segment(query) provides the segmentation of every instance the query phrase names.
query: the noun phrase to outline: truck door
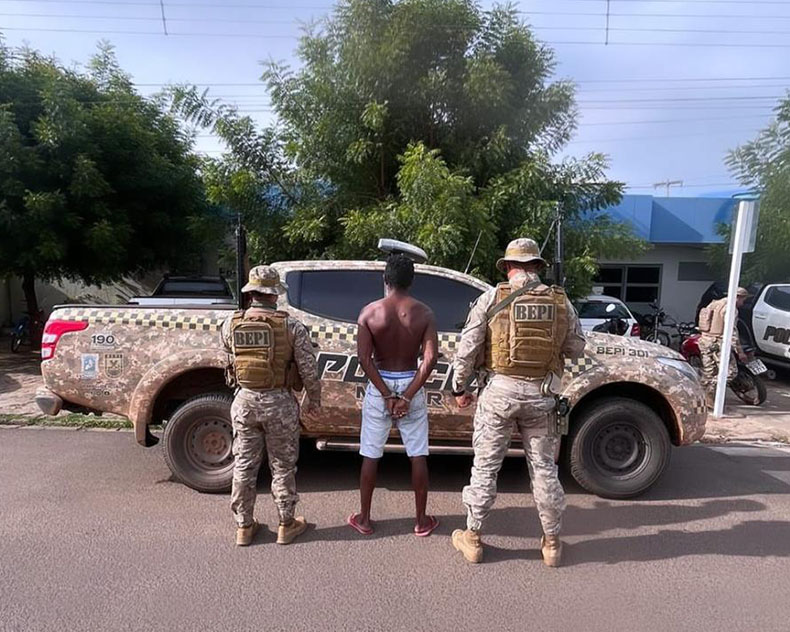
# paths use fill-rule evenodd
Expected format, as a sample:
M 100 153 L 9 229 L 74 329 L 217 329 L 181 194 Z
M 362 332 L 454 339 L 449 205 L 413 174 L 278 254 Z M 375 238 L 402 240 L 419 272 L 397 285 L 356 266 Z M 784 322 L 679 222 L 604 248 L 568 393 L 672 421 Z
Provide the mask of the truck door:
M 452 365 L 460 335 L 468 315 L 470 304 L 482 294 L 482 290 L 476 286 L 445 276 L 424 271 L 417 271 L 411 293 L 415 298 L 425 303 L 433 310 L 437 324 L 440 356 L 433 374 L 426 383 L 425 387 L 428 404 L 431 433 L 431 439 L 467 437 L 471 434 L 474 408 L 459 411 L 451 394 Z
M 785 359 L 790 359 L 790 284 L 768 285 L 758 298 L 753 309 L 752 321 L 756 344 L 763 353 Z

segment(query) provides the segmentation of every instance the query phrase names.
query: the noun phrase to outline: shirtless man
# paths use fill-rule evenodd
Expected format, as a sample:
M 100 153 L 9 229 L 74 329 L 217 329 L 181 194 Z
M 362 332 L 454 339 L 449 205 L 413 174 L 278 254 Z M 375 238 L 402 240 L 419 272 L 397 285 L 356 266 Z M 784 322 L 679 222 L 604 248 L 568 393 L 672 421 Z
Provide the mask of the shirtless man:
M 428 536 L 439 525 L 436 518 L 425 514 L 428 489 L 428 421 L 426 401 L 423 386 L 433 370 L 438 356 L 438 342 L 434 314 L 427 306 L 411 297 L 408 292 L 414 277 L 413 262 L 402 255 L 391 255 L 388 259 L 384 275 L 385 297 L 366 306 L 360 314 L 358 321 L 357 352 L 360 364 L 369 380 L 362 409 L 360 452 L 363 458 L 360 477 L 361 512 L 348 516 L 348 524 L 362 535 L 373 534 L 370 516 L 371 500 L 376 481 L 378 463 L 393 424 L 397 427 L 411 462 L 412 478 L 416 507 L 415 535 Z M 422 349 L 422 363 L 418 366 L 418 358 Z

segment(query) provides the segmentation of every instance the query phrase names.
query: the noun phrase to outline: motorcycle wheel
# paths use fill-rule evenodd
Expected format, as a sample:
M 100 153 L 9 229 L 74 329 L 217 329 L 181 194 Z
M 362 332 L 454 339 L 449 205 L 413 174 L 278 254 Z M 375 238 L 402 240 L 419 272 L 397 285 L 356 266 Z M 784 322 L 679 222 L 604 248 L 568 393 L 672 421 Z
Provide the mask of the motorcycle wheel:
M 13 332 L 11 339 L 11 352 L 16 353 L 18 352 L 21 346 L 22 342 L 22 337 L 17 334 Z
M 763 381 L 760 377 L 755 375 L 747 368 L 739 368 L 739 371 L 731 387 L 733 391 L 740 400 L 749 405 L 758 406 L 763 404 L 767 397 L 767 390 Z
M 652 330 L 646 338 L 646 341 L 656 343 L 665 346 L 670 347 L 670 338 L 669 334 L 664 331 L 660 330 Z

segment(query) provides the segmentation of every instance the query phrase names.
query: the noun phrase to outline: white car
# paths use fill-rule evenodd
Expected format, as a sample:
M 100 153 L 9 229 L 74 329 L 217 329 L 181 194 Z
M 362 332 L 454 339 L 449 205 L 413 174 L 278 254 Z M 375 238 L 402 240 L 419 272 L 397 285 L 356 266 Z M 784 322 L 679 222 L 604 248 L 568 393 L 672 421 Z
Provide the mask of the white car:
M 629 325 L 624 335 L 639 338 L 641 333 L 639 324 L 626 305 L 618 299 L 610 296 L 593 294 L 574 302 L 584 332 L 592 331 L 595 326 L 605 323 L 608 319 L 615 318 L 621 319 Z

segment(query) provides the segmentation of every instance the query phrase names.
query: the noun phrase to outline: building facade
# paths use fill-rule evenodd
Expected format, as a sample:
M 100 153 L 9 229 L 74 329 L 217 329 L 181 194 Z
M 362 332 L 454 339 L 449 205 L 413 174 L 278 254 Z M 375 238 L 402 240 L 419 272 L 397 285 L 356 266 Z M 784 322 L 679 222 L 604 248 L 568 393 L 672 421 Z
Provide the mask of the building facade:
M 708 265 L 708 246 L 723 242 L 720 227 L 730 223 L 737 201 L 731 198 L 658 198 L 648 195 L 625 195 L 619 205 L 605 209 L 613 218 L 629 223 L 637 235 L 651 244 L 650 250 L 640 257 L 622 260 L 602 260 L 596 285 L 603 287 L 603 293 L 622 299 L 635 312 L 650 313 L 650 302 L 657 301 L 669 315 L 678 321 L 689 321 L 693 320 L 700 297 L 713 281 L 718 280 Z

